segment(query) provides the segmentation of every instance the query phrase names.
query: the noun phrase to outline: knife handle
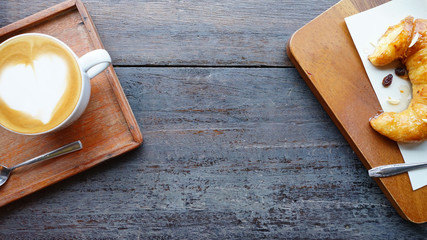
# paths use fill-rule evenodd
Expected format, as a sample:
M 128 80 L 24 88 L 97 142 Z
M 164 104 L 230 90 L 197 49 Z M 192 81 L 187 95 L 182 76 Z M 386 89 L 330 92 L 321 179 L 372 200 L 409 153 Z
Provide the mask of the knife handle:
M 407 163 L 395 164 L 379 166 L 368 170 L 368 173 L 370 177 L 384 177 L 393 176 L 399 174 L 404 173 L 408 171 L 413 170 L 427 166 L 427 162 L 422 162 L 420 163 Z

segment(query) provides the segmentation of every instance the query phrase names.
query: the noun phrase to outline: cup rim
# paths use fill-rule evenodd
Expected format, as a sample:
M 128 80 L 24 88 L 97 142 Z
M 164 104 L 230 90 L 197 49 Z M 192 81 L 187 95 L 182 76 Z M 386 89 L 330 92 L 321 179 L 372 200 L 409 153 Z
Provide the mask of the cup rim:
M 84 72 L 79 62 L 79 58 L 71 48 L 66 44 L 62 41 L 57 38 L 47 34 L 39 33 L 22 33 L 24 34 L 19 34 L 9 38 L 1 43 L 0 42 L 0 47 L 6 43 L 17 38 L 19 38 L 25 36 L 39 36 L 48 38 L 58 43 L 62 46 L 72 55 L 78 66 L 80 73 L 81 86 L 79 99 L 74 107 L 72 112 L 70 113 L 66 119 L 65 119 L 60 123 L 54 127 L 45 131 L 41 132 L 33 133 L 24 133 L 15 131 L 6 127 L 2 124 L 0 122 L 0 126 L 9 131 L 16 133 L 16 134 L 32 136 L 46 134 L 54 131 L 64 126 L 75 113 L 81 104 L 83 97 L 84 89 L 85 85 L 84 83 L 85 79 Z

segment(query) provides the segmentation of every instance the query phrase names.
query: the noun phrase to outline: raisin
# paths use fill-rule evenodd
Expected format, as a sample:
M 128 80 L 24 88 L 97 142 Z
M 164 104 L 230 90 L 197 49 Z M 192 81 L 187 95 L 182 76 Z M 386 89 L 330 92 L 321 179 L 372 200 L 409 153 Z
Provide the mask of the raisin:
M 385 87 L 389 87 L 387 86 L 391 85 L 393 77 L 393 76 L 394 75 L 390 74 L 385 77 L 384 78 L 382 82 L 382 85 Z
M 406 69 L 402 67 L 399 67 L 395 69 L 395 74 L 398 76 L 405 76 L 406 74 Z

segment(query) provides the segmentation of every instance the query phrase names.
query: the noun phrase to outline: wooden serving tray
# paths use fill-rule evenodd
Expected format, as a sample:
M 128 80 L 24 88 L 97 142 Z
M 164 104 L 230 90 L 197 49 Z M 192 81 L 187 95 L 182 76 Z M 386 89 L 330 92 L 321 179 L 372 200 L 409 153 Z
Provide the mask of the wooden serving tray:
M 369 119 L 377 113 L 381 108 L 373 89 L 371 85 L 345 23 L 344 18 L 387 2 L 387 0 L 343 0 L 310 22 L 293 34 L 287 44 L 287 54 L 309 87 L 337 126 L 359 158 L 367 169 L 386 164 L 400 163 L 404 162 L 396 142 L 381 136 L 372 129 L 369 124 Z M 376 179 L 375 180 L 400 215 L 404 218 L 415 223 L 422 223 L 427 221 L 427 186 L 413 192 L 407 173 L 392 177 Z
M 20 168 L 15 170 L 6 184 L 0 187 L 0 207 L 22 197 L 94 166 L 99 163 L 137 147 L 142 143 L 143 139 L 137 123 L 112 66 L 106 70 L 91 80 L 92 91 L 90 101 L 86 110 L 80 119 L 69 127 L 59 132 L 48 134 L 44 136 L 23 136 L 0 129 L 0 163 L 6 166 L 11 166 L 54 149 L 71 142 L 81 140 L 83 146 L 82 150 L 54 159 Z M 61 40 L 70 46 L 77 55 L 81 56 L 94 49 L 103 48 L 101 41 L 91 18 L 83 4 L 80 0 L 73 0 L 64 2 L 14 23 L 0 29 L 0 42 L 20 33 L 34 32 L 49 34 Z

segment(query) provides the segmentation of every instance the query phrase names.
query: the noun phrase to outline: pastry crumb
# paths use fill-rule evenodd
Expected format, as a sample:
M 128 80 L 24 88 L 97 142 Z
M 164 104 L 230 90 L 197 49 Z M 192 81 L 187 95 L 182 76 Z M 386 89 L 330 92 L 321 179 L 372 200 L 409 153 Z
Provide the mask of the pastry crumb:
M 395 99 L 391 99 L 390 96 L 387 100 L 389 104 L 396 105 L 398 105 L 400 102 L 400 100 Z

